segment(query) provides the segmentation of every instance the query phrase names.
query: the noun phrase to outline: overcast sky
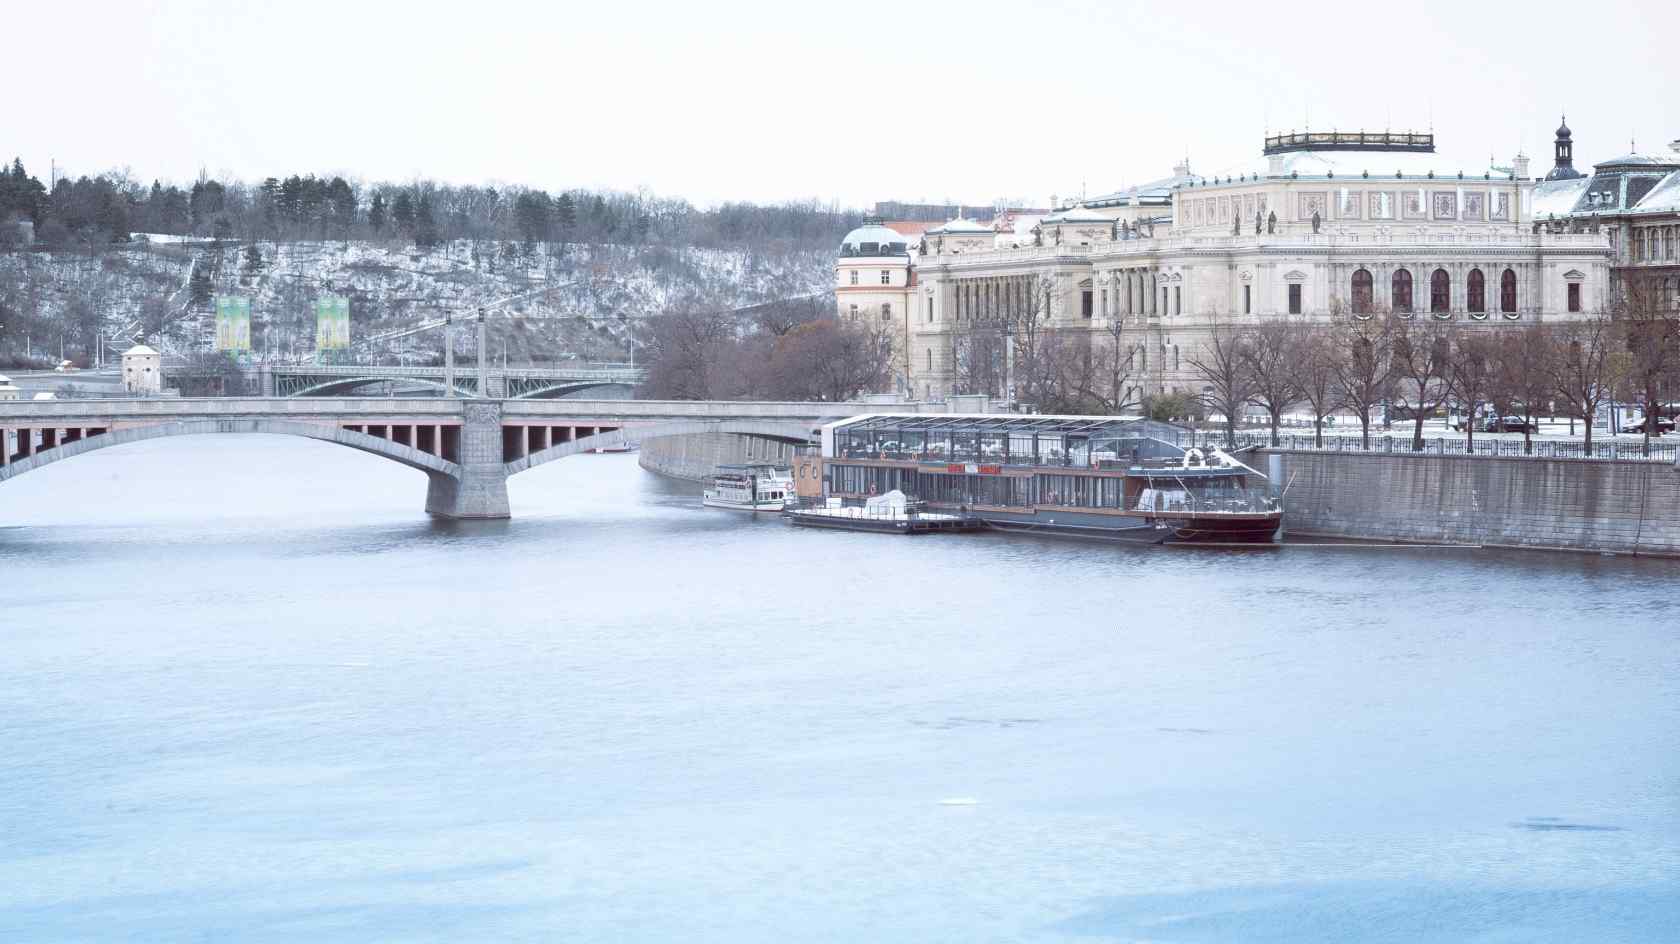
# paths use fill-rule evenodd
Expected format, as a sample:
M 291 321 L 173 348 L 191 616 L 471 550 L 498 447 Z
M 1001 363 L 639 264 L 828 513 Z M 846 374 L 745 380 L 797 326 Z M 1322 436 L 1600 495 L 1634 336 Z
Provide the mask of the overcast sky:
M 372 180 L 428 176 L 461 183 L 512 182 L 552 189 L 582 186 L 652 191 L 707 202 L 815 197 L 861 208 L 879 199 L 975 201 L 1096 193 L 1163 176 L 1184 155 L 1207 174 L 1257 157 L 1266 129 L 1435 129 L 1440 152 L 1480 161 L 1525 148 L 1543 174 L 1561 109 L 1575 132 L 1578 167 L 1628 150 L 1662 151 L 1680 135 L 1680 3 L 1603 0 L 1589 4 L 1436 3 L 1239 3 L 895 2 L 415 2 L 60 2 L 11 5 L 0 148 L 46 180 L 49 157 L 74 175 L 127 166 L 137 178 L 190 181 L 200 169 L 252 179 L 313 171 Z

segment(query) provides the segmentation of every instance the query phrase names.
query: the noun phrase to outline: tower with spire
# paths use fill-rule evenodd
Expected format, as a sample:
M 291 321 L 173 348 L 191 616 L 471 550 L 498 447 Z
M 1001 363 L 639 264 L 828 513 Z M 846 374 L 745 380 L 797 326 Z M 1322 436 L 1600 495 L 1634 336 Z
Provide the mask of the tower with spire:
M 1544 179 L 1548 181 L 1577 179 L 1585 176 L 1573 167 L 1572 158 L 1572 133 L 1567 125 L 1566 114 L 1561 120 L 1554 142 L 1554 166 Z

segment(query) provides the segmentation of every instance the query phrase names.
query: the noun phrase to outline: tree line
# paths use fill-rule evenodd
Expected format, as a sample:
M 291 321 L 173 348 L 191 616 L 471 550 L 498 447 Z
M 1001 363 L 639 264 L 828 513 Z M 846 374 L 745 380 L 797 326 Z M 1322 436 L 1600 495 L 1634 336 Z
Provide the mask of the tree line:
M 765 204 L 738 202 L 700 209 L 681 199 L 650 194 L 574 189 L 554 193 L 530 187 L 453 185 L 431 180 L 368 183 L 312 174 L 269 177 L 255 183 L 201 178 L 188 187 L 155 180 L 148 187 L 124 171 L 56 180 L 49 190 L 17 160 L 0 170 L 0 222 L 16 219 L 33 221 L 39 243 L 52 249 L 102 245 L 129 240 L 134 232 L 248 242 L 263 240 L 405 239 L 426 246 L 453 239 L 521 240 L 527 242 L 625 243 L 717 247 L 751 245 L 768 250 L 830 248 L 862 220 L 860 212 L 813 200 Z
M 861 323 L 843 322 L 835 317 L 832 294 L 778 301 L 741 312 L 723 312 L 685 305 L 645 323 L 639 338 L 648 373 L 639 395 L 650 399 L 844 401 L 891 385 L 893 349 L 891 334 Z
M 1628 273 L 1608 313 L 1582 321 L 1486 326 L 1445 323 L 1422 317 L 1339 317 L 1329 328 L 1280 322 L 1249 326 L 1215 323 L 1205 345 L 1186 360 L 1203 389 L 1195 395 L 1199 406 L 1222 415 L 1227 444 L 1234 447 L 1237 420 L 1250 406 L 1266 413 L 1274 446 L 1283 415 L 1301 409 L 1313 417 L 1315 443 L 1321 445 L 1325 420 L 1340 411 L 1350 411 L 1360 424 L 1362 445 L 1369 447 L 1373 415 L 1383 407 L 1412 425 L 1411 448 L 1423 450 L 1425 419 L 1449 408 L 1472 420 L 1486 410 L 1499 417 L 1524 416 L 1530 432 L 1537 417 L 1563 416 L 1582 421 L 1584 445 L 1591 450 L 1594 418 L 1612 401 L 1641 404 L 1646 445 L 1680 393 L 1680 316 L 1661 289 L 1662 280 Z M 1464 424 L 1466 438 L 1473 442 L 1476 428 L 1473 420 Z

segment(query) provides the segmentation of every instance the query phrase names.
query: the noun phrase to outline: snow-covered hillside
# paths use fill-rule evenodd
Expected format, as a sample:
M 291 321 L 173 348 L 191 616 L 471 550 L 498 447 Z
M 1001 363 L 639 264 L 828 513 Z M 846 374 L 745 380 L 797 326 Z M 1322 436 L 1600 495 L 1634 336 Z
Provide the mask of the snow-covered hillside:
M 529 244 L 499 241 L 455 241 L 429 249 L 378 242 L 183 243 L 136 236 L 135 243 L 98 252 L 25 252 L 0 254 L 0 302 L 19 314 L 7 331 L 14 347 L 20 325 L 36 332 L 35 350 L 56 353 L 60 330 L 72 339 L 91 336 L 94 323 L 119 344 L 139 335 L 171 354 L 202 352 L 213 334 L 211 298 L 219 293 L 249 296 L 257 354 L 298 355 L 311 351 L 315 298 L 329 293 L 350 297 L 353 338 L 395 331 L 512 296 L 536 292 L 536 296 L 506 307 L 491 324 L 497 342 L 514 357 L 570 351 L 586 357 L 612 357 L 626 353 L 624 340 L 634 320 L 680 307 L 729 309 L 831 289 L 833 254 L 813 252 L 782 253 L 647 246 Z M 442 349 L 436 332 L 406 338 L 389 348 L 419 357 Z

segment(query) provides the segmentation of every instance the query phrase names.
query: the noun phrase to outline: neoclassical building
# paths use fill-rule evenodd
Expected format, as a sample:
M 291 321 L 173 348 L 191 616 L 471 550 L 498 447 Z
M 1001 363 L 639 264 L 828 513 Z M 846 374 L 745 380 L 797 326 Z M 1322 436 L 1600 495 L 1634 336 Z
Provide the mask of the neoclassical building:
M 1534 227 L 1557 233 L 1604 233 L 1613 252 L 1611 275 L 1613 287 L 1618 287 L 1635 274 L 1649 276 L 1661 289 L 1669 305 L 1680 309 L 1680 141 L 1671 142 L 1668 154 L 1631 152 L 1595 164 L 1591 175 L 1581 174 L 1572 165 L 1572 134 L 1565 121 L 1556 131 L 1554 169 L 1536 189 L 1534 200 Z
M 936 399 L 952 393 L 994 392 L 966 390 L 956 365 L 964 338 L 1029 311 L 1050 327 L 1122 338 L 1136 353 L 1134 376 L 1142 393 L 1202 388 L 1186 360 L 1207 338 L 1213 323 L 1249 325 L 1278 320 L 1326 325 L 1339 318 L 1425 318 L 1495 327 L 1587 317 L 1604 309 L 1612 251 L 1607 233 L 1535 227 L 1535 182 L 1520 154 L 1508 168 L 1454 161 L 1436 153 L 1433 134 L 1314 132 L 1268 136 L 1256 162 L 1214 175 L 1194 175 L 1186 161 L 1171 177 L 1059 209 L 1040 220 L 1031 246 L 999 248 L 984 228 L 960 219 L 928 232 L 920 247 L 905 246 L 904 294 L 890 301 L 902 347 L 900 384 L 918 397 Z M 839 266 L 841 314 L 850 315 L 852 272 L 876 263 L 843 251 Z

